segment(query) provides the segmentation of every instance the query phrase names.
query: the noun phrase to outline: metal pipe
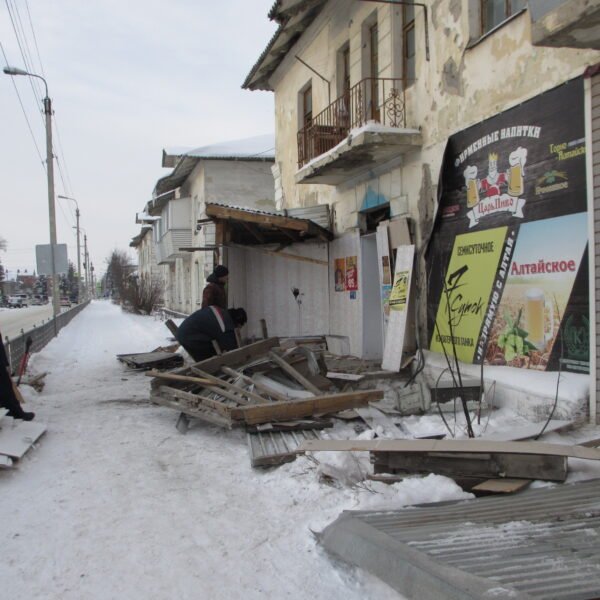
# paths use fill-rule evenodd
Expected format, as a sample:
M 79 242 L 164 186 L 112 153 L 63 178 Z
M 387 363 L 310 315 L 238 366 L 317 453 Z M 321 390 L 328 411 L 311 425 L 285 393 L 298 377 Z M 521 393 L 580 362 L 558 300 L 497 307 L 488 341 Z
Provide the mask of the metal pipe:
M 331 104 L 331 82 L 322 75 L 302 59 L 297 55 L 295 55 L 295 58 L 324 81 L 328 84 L 328 105 Z

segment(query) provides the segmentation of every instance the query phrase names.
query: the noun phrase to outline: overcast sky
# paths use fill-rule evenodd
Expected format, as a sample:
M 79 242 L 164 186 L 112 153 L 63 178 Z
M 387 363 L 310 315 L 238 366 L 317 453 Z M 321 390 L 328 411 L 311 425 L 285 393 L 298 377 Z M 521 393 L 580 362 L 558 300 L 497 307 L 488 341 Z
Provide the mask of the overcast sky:
M 5 0 L 0 3 L 0 40 L 10 65 L 25 68 L 10 18 L 11 13 L 18 31 L 22 25 L 33 59 L 33 70 L 42 73 L 28 16 L 29 10 L 54 110 L 60 144 L 55 150 L 62 165 L 65 184 L 55 166 L 56 194 L 72 195 L 79 201 L 81 224 L 87 231 L 91 259 L 99 273 L 105 269 L 105 260 L 113 248 L 126 248 L 139 229 L 134 217 L 150 197 L 156 180 L 170 171 L 160 168 L 162 148 L 176 146 L 195 147 L 274 131 L 272 93 L 242 91 L 240 85 L 276 29 L 266 16 L 273 0 L 93 0 Z M 11 278 L 16 269 L 35 269 L 35 244 L 49 244 L 48 208 L 46 175 L 15 92 L 13 80 L 20 94 L 40 153 L 45 159 L 45 134 L 40 101 L 36 102 L 29 78 L 0 75 L 0 160 L 2 179 L 0 237 L 7 239 L 8 249 L 0 257 Z M 69 258 L 76 264 L 74 203 L 57 199 L 58 242 L 68 244 Z

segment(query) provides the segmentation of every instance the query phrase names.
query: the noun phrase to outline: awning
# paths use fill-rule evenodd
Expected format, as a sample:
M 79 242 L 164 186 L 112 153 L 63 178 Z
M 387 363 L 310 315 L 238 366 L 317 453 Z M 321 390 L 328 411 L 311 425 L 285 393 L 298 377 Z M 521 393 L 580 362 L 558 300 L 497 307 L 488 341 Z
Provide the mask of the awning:
M 268 244 L 288 244 L 313 239 L 323 241 L 329 241 L 334 238 L 332 232 L 311 220 L 239 207 L 235 207 L 216 204 L 206 204 L 206 216 L 217 224 L 216 245 L 225 245 L 232 243 L 245 245 Z

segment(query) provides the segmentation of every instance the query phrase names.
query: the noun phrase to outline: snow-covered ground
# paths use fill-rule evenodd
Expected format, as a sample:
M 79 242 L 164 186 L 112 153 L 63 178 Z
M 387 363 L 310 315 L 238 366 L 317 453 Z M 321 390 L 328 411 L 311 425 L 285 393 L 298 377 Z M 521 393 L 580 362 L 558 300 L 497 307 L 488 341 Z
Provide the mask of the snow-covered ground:
M 374 577 L 331 559 L 316 542 L 311 531 L 319 531 L 346 509 L 393 509 L 416 503 L 470 497 L 449 479 L 435 475 L 411 478 L 392 486 L 376 483 L 356 483 L 357 475 L 368 466 L 368 457 L 357 454 L 320 453 L 271 470 L 251 469 L 244 434 L 196 422 L 185 436 L 175 430 L 176 411 L 148 404 L 149 379 L 142 374 L 129 371 L 114 358 L 117 353 L 147 351 L 167 342 L 169 332 L 160 320 L 126 314 L 107 301 L 95 301 L 71 322 L 42 352 L 32 357 L 31 367 L 35 372 L 48 371 L 45 389 L 40 395 L 25 387 L 26 409 L 36 411 L 38 420 L 48 422 L 48 432 L 13 471 L 0 472 L 0 487 L 4 516 L 0 528 L 2 597 L 18 599 L 213 599 L 257 598 L 398 599 L 398 594 Z M 444 430 L 438 416 L 406 419 L 410 431 Z M 598 477 L 598 470 L 583 461 L 574 461 L 570 478 Z M 498 411 L 489 422 L 495 427 L 509 426 L 519 420 L 514 414 Z M 352 424 L 331 434 L 353 436 Z M 599 437 L 597 430 L 576 433 L 584 438 Z M 343 484 L 321 475 L 333 474 L 347 481 Z

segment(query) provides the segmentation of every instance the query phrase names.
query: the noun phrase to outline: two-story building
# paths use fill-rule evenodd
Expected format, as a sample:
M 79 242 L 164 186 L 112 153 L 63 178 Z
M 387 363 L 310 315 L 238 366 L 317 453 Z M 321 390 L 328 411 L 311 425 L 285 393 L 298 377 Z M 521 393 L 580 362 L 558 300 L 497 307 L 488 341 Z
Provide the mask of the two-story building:
M 206 207 L 211 204 L 269 210 L 274 208 L 274 190 L 272 170 L 274 159 L 274 140 L 271 134 L 187 150 L 163 150 L 162 167 L 172 168 L 171 173 L 157 181 L 152 198 L 145 206 L 144 212 L 152 221 L 152 236 L 157 264 L 160 269 L 164 292 L 164 304 L 167 309 L 188 315 L 200 307 L 205 280 L 216 264 L 225 260 L 221 247 L 216 244 L 216 226 L 206 214 Z
M 412 243 L 416 246 L 413 299 L 419 307 L 416 322 L 422 347 L 456 354 L 463 362 L 547 370 L 567 369 L 580 372 L 596 369 L 588 338 L 596 339 L 594 302 L 587 293 L 595 254 L 586 250 L 594 231 L 592 135 L 598 125 L 593 66 L 600 61 L 599 7 L 585 0 L 427 0 L 419 3 L 390 0 L 277 0 L 268 15 L 280 25 L 242 85 L 249 90 L 273 90 L 275 99 L 276 162 L 282 208 L 330 205 L 336 234 L 329 251 L 330 333 L 349 337 L 351 352 L 363 357 L 384 344 L 386 307 L 385 252 L 394 260 L 394 244 L 383 252 L 376 231 L 387 221 L 390 241 L 394 224 L 409 219 Z M 337 287 L 338 265 L 349 260 L 358 270 L 358 285 Z

